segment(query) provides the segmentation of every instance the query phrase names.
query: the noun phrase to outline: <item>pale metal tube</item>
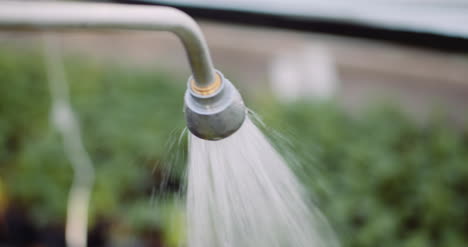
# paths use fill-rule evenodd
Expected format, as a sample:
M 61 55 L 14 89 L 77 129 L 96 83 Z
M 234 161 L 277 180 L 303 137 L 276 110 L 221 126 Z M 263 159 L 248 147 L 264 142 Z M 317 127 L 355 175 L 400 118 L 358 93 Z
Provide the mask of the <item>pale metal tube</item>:
M 56 2 L 22 2 L 0 1 L 0 28 L 35 30 L 72 28 L 79 29 L 104 29 L 111 28 L 168 31 L 177 35 L 183 44 L 188 56 L 193 75 L 188 82 L 188 88 L 185 95 L 185 115 L 188 129 L 195 135 L 206 140 L 218 140 L 228 137 L 239 129 L 244 121 L 246 113 L 246 109 L 241 96 L 235 87 L 218 71 L 214 70 L 206 42 L 200 29 L 194 20 L 186 14 L 174 8 L 164 7 L 106 4 L 100 3 Z
M 34 29 L 38 30 L 45 29 L 60 29 L 64 28 L 87 29 L 105 29 L 109 28 L 124 29 L 152 30 L 167 31 L 174 33 L 182 42 L 187 53 L 195 84 L 201 88 L 209 87 L 214 81 L 214 69 L 207 45 L 203 35 L 199 27 L 193 19 L 183 12 L 173 8 L 168 7 L 94 3 L 62 2 L 28 2 L 0 1 L 0 28 L 27 29 Z

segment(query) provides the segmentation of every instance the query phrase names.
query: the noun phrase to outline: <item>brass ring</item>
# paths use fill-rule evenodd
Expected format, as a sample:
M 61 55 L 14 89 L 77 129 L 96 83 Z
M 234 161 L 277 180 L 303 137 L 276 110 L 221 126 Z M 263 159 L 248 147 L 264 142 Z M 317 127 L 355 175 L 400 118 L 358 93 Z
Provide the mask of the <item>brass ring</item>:
M 212 82 L 209 86 L 205 87 L 201 87 L 197 86 L 194 80 L 192 79 L 190 85 L 191 83 L 191 89 L 198 94 L 203 95 L 208 95 L 212 94 L 218 90 L 220 88 L 221 84 L 221 76 L 217 73 L 216 72 L 214 82 Z

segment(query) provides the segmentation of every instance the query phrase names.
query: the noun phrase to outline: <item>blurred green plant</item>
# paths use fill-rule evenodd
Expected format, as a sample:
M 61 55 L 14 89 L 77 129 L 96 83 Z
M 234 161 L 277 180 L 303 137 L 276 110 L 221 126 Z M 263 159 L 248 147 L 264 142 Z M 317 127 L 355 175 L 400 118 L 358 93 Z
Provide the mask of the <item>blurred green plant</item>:
M 265 124 L 287 136 L 277 144 L 288 160 L 294 160 L 303 165 L 294 167 L 339 234 L 344 246 L 357 247 L 392 246 L 464 246 L 468 240 L 468 133 L 452 129 L 441 120 L 435 120 L 423 126 L 414 123 L 394 108 L 381 107 L 352 118 L 335 105 L 306 102 L 279 104 L 271 98 L 258 96 L 248 100 L 264 117 Z M 179 138 L 184 126 L 182 110 L 185 78 L 174 78 L 159 72 L 94 63 L 82 58 L 68 58 L 66 64 L 73 104 L 82 125 L 83 139 L 96 167 L 96 184 L 91 205 L 90 225 L 94 225 L 103 219 L 128 227 L 142 235 L 149 229 L 161 230 L 167 246 L 178 246 L 184 237 L 183 214 L 178 192 L 183 185 L 186 138 Z M 25 206 L 40 224 L 64 222 L 65 208 L 72 171 L 64 154 L 60 139 L 49 124 L 48 114 L 50 101 L 41 54 L 30 51 L 14 51 L 0 50 L 0 178 L 8 203 Z
M 265 121 L 275 129 L 285 130 L 292 139 L 293 146 L 282 150 L 294 150 L 300 165 L 298 172 L 311 191 L 339 234 L 344 246 L 358 247 L 369 246 L 406 246 L 411 247 L 446 246 L 464 246 L 468 241 L 468 151 L 468 132 L 454 129 L 441 118 L 435 117 L 424 126 L 416 124 L 394 107 L 384 104 L 351 117 L 332 104 L 311 104 L 306 101 L 284 105 L 268 105 L 262 110 L 269 113 Z
M 182 178 L 186 145 L 185 138 L 179 138 L 184 126 L 182 113 L 184 86 L 185 79 L 177 80 L 160 73 L 103 65 L 79 58 L 66 60 L 66 67 L 74 110 L 78 113 L 85 145 L 93 160 L 96 171 L 96 184 L 93 191 L 90 212 L 90 225 L 95 224 L 97 220 L 104 219 L 134 226 L 138 229 L 146 226 L 163 228 L 171 223 L 157 218 L 159 205 L 165 205 L 172 201 L 171 197 L 178 196 L 176 192 L 183 185 Z M 28 208 L 38 225 L 59 224 L 64 223 L 67 195 L 71 184 L 72 172 L 65 154 L 59 137 L 49 123 L 49 112 L 50 100 L 42 55 L 33 51 L 14 51 L 0 50 L 0 178 L 4 183 L 13 205 Z M 160 199 L 150 207 L 150 200 L 157 195 Z M 145 201 L 151 210 L 141 211 Z M 147 213 L 145 218 L 141 216 L 141 212 Z

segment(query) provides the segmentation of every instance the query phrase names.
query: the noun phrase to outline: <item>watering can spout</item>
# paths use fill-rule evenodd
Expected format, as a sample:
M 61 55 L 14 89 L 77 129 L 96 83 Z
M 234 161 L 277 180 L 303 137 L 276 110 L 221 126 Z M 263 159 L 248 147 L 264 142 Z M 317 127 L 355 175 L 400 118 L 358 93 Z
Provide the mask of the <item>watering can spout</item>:
M 185 115 L 188 129 L 197 137 L 208 140 L 219 140 L 228 137 L 239 129 L 242 125 L 244 121 L 246 113 L 246 109 L 241 96 L 237 90 L 230 81 L 225 78 L 219 71 L 216 71 L 215 80 L 211 87 L 207 87 L 203 88 L 197 87 L 192 78 L 189 78 L 188 84 L 188 88 L 185 94 Z

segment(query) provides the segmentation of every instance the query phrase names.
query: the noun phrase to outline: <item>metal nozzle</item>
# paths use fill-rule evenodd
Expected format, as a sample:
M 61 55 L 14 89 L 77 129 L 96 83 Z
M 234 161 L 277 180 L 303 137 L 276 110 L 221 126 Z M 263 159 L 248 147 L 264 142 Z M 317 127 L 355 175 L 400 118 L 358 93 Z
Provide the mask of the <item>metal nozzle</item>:
M 188 128 L 194 135 L 200 138 L 208 140 L 219 140 L 228 137 L 239 129 L 244 122 L 246 111 L 243 101 L 239 93 L 229 80 L 227 80 L 218 70 L 215 76 L 216 78 L 211 87 L 201 88 L 197 87 L 192 78 L 189 78 L 188 84 L 188 88 L 185 94 L 185 115 Z

